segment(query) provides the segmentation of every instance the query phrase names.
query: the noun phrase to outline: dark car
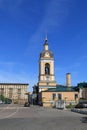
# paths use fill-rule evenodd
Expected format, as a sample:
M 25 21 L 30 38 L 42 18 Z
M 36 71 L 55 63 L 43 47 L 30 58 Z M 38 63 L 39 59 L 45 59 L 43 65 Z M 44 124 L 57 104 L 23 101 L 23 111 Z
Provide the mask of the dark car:
M 81 103 L 80 103 L 76 105 L 75 108 L 83 108 L 83 104 Z
M 87 108 L 87 102 L 82 102 L 78 103 L 75 107 L 76 108 Z
M 25 102 L 24 107 L 30 107 L 30 103 L 29 102 Z

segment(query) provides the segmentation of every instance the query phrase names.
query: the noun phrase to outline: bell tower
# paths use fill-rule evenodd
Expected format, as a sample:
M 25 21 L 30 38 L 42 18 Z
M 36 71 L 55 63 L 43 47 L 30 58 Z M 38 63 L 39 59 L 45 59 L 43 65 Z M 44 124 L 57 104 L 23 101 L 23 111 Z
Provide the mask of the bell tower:
M 55 77 L 54 72 L 54 58 L 53 53 L 49 50 L 48 41 L 47 37 L 46 36 L 44 43 L 44 50 L 40 53 L 39 64 L 39 73 L 38 82 L 39 92 L 46 90 L 49 88 L 53 88 L 56 87 Z

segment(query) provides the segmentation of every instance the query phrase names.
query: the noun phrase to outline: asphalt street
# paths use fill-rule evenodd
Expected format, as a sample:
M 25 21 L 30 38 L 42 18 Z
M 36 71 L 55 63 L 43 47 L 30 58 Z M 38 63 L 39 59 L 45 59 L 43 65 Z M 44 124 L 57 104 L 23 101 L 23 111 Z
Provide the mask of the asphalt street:
M 87 115 L 85 115 L 77 113 L 72 112 L 69 110 L 61 110 L 49 108 L 45 108 L 37 106 L 30 106 L 29 108 L 27 107 L 11 104 L 10 105 L 2 106 L 0 104 L 0 130 L 49 130 L 47 129 L 52 130 L 86 130 L 87 128 Z

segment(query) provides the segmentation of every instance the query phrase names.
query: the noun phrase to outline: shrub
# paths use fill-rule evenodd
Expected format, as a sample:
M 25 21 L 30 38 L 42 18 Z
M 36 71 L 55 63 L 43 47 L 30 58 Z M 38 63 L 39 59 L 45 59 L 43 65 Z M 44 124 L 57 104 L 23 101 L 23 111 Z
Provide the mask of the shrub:
M 76 106 L 71 104 L 73 103 L 71 103 L 65 107 L 68 109 L 70 108 L 71 109 L 75 107 Z

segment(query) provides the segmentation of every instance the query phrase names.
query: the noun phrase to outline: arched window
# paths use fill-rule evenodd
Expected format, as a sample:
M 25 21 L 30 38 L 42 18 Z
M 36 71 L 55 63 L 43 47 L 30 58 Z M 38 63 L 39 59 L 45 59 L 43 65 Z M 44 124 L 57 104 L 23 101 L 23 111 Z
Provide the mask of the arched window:
M 50 73 L 50 66 L 47 62 L 45 65 L 45 74 L 49 75 Z

